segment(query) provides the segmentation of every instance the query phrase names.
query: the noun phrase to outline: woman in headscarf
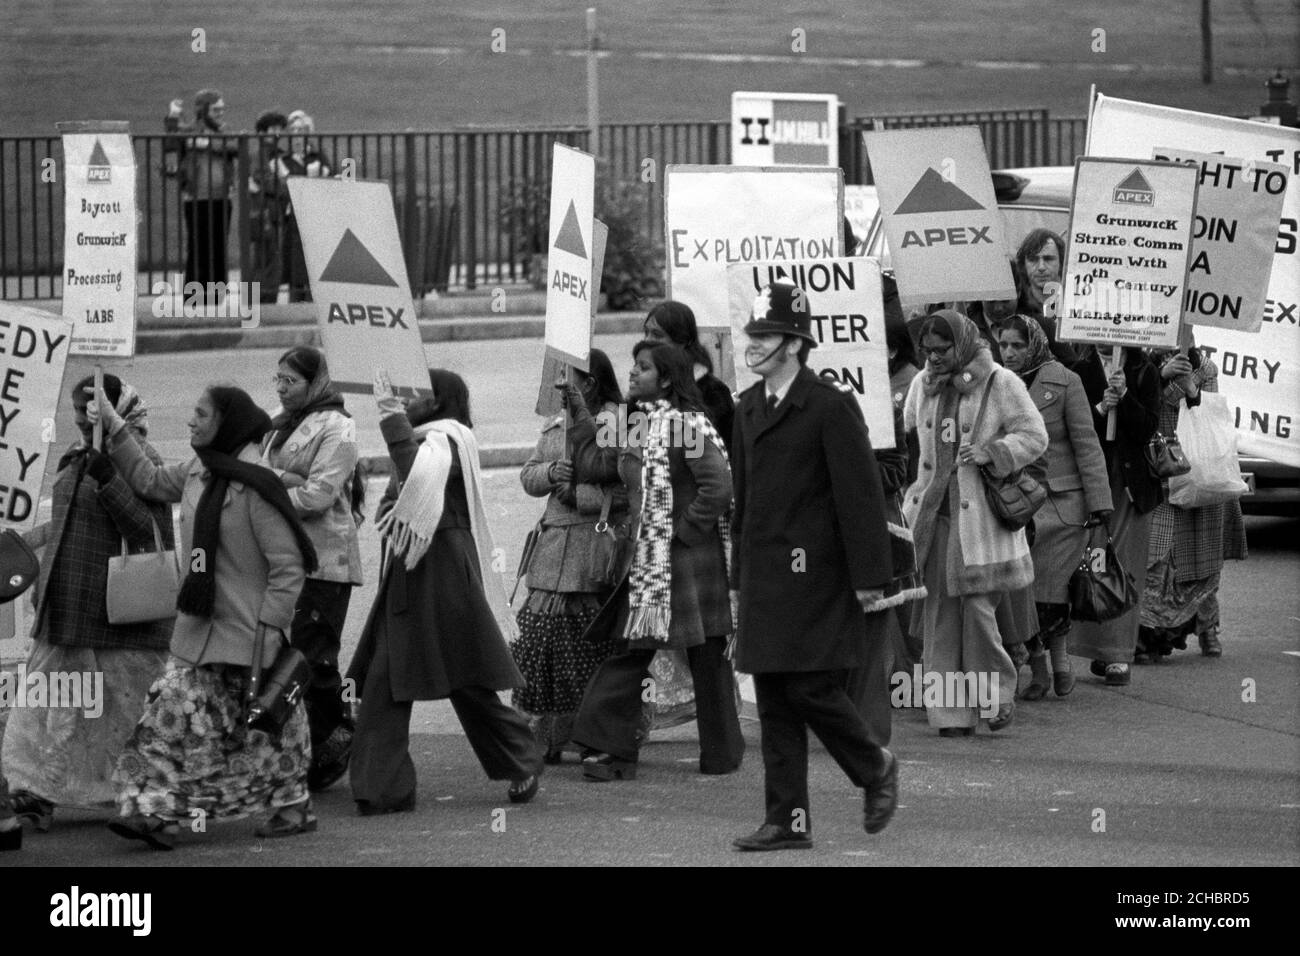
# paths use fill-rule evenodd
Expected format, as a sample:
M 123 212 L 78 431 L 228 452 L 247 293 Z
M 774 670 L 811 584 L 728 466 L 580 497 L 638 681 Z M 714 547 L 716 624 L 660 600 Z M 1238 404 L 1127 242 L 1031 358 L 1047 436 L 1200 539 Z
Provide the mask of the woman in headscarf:
M 529 802 L 538 792 L 544 757 L 524 717 L 500 701 L 496 692 L 521 687 L 524 682 L 506 643 L 517 634 L 503 580 L 493 565 L 493 545 L 482 491 L 477 440 L 472 431 L 468 391 L 462 378 L 447 370 L 430 370 L 432 397 L 415 398 L 406 409 L 394 395 L 386 374 L 378 372 L 373 386 L 394 471 L 377 524 L 386 551 L 379 589 L 348 673 L 362 692 L 349 776 L 359 815 L 412 811 L 416 804 L 416 774 L 409 752 L 409 724 L 414 701 L 449 699 L 482 766 L 491 780 L 511 780 L 506 796 L 513 803 Z
M 1162 501 L 1152 512 L 1140 630 L 1135 663 L 1153 663 L 1177 649 L 1185 649 L 1187 635 L 1196 633 L 1203 657 L 1220 657 L 1221 652 L 1218 593 L 1224 558 L 1243 559 L 1246 555 L 1246 535 L 1239 501 L 1184 509 Z M 1202 392 L 1216 392 L 1218 369 L 1214 362 L 1194 347 L 1184 354 L 1173 350 L 1153 352 L 1152 360 L 1158 367 L 1162 386 L 1158 427 L 1165 436 L 1175 435 L 1181 408 L 1199 406 Z
M 613 647 L 611 641 L 587 641 L 582 636 L 614 588 L 606 569 L 593 566 L 593 548 L 598 535 L 622 528 L 628 520 L 627 494 L 618 475 L 618 445 L 612 441 L 597 441 L 595 415 L 616 416 L 622 397 L 608 356 L 595 348 L 590 353 L 590 374 L 573 370 L 573 381 L 564 384 L 565 404 L 576 409 L 580 404 L 587 414 L 565 428 L 565 412 L 550 419 L 543 428 L 536 450 L 519 474 L 526 493 L 548 499 L 527 564 L 528 596 L 517 617 L 520 636 L 510 650 L 527 683 L 514 691 L 513 705 L 532 717 L 535 732 L 546 750 L 546 763 L 560 763 L 562 750 L 571 738 L 573 718 L 592 674 Z
M 163 672 L 172 619 L 116 625 L 109 622 L 105 599 L 109 560 L 123 553 L 174 547 L 171 511 L 166 505 L 140 500 L 105 457 L 91 458 L 93 428 L 87 414 L 95 377 L 88 376 L 74 385 L 71 396 L 79 438 L 61 458 L 52 491 L 52 518 L 23 536 L 33 549 L 44 549 L 30 653 L 23 672 L 27 675 L 80 674 L 104 675 L 97 702 L 78 709 L 56 703 L 12 709 L 4 737 L 3 762 L 10 781 L 16 811 L 42 832 L 49 829 L 55 805 L 112 805 L 112 769 L 138 719 L 151 683 Z M 163 462 L 147 441 L 147 408 L 133 387 L 106 373 L 103 387 L 125 423 L 126 434 L 155 465 Z
M 1017 672 L 1002 643 L 995 612 L 1005 592 L 1028 586 L 1033 580 L 1033 565 L 1024 530 L 1009 531 L 997 518 L 987 502 L 980 468 L 986 466 L 995 476 L 1005 476 L 1034 462 L 1047 449 L 1047 436 L 1043 421 L 1018 376 L 997 368 L 974 322 L 952 309 L 942 309 L 926 318 L 919 339 L 927 367 L 913 380 L 904 409 L 905 429 L 916 432 L 920 450 L 919 478 L 907 492 L 904 511 L 910 525 L 927 592 L 919 618 L 925 673 L 942 676 L 945 687 L 954 686 L 947 674 L 996 675 L 997 712 L 989 721 L 990 730 L 1000 730 L 1012 721 Z M 951 699 L 927 710 L 928 720 L 945 736 L 973 735 L 980 715 L 978 701 Z
M 274 815 L 255 832 L 262 837 L 282 837 L 316 830 L 307 787 L 310 747 L 305 707 L 299 702 L 277 737 L 247 726 L 247 696 L 256 638 L 264 634 L 261 668 L 270 669 L 283 643 L 306 572 L 316 571 L 316 554 L 278 477 L 259 463 L 259 443 L 270 427 L 270 419 L 245 392 L 235 387 L 209 386 L 199 398 L 189 425 L 195 457 L 187 462 L 159 467 L 124 432 L 124 421 L 102 392 L 91 406 L 103 420 L 112 462 L 136 493 L 149 501 L 181 502 L 181 553 L 188 572 L 181 583 L 167 669 L 150 690 L 144 712 L 118 760 L 114 777 L 120 819 L 108 825 L 117 834 L 160 850 L 172 850 L 183 822 L 228 820 L 274 809 Z
M 343 398 L 331 381 L 323 352 L 301 345 L 282 354 L 274 380 L 281 407 L 262 446 L 262 462 L 280 477 L 302 525 L 316 549 L 319 569 L 307 576 L 298 600 L 290 634 L 291 644 L 304 653 L 312 668 L 311 684 L 304 696 L 311 734 L 312 758 L 308 787 L 315 792 L 327 788 L 346 773 L 354 727 L 343 697 L 338 658 L 352 589 L 364 581 L 357 532 L 360 504 L 364 494 L 364 478 L 357 472 L 358 454 L 355 425 L 344 406 Z
M 1033 594 L 1037 607 L 1038 632 L 1029 641 L 1032 680 L 1021 696 L 1025 700 L 1041 700 L 1051 688 L 1062 698 L 1073 690 L 1074 683 L 1065 642 L 1070 628 L 1069 580 L 1080 560 L 1087 538 L 1086 527 L 1103 523 L 1113 509 L 1105 463 L 1082 381 L 1053 357 L 1046 335 L 1035 318 L 1016 314 L 1001 325 L 999 342 L 1005 367 L 1020 376 L 1043 420 L 1048 436 L 1045 485 L 1050 498 L 1034 517 L 1035 535 L 1031 550 L 1034 566 Z
M 634 554 L 627 585 L 626 624 L 614 630 L 622 638 L 619 647 L 597 670 L 586 690 L 574 725 L 573 740 L 584 748 L 583 773 L 588 780 L 634 779 L 641 740 L 637 732 L 642 701 L 656 653 L 672 648 L 686 655 L 693 685 L 700 742 L 700 773 L 729 774 L 741 765 L 744 747 L 736 708 L 734 674 L 724 651 L 733 629 L 727 583 L 727 562 L 731 553 L 729 524 L 732 484 L 725 444 L 704 413 L 688 353 L 678 347 L 647 340 L 636 345 L 627 398 L 639 403 L 640 413 L 627 430 L 628 444 L 620 450 L 619 467 L 637 523 Z

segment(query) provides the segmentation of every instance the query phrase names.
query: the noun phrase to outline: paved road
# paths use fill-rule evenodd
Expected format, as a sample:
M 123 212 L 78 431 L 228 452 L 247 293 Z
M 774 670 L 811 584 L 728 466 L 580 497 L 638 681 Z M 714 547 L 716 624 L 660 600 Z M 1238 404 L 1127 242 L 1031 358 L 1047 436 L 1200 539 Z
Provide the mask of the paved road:
M 896 718 L 894 745 L 903 762 L 901 810 L 885 834 L 869 838 L 860 829 L 860 800 L 829 757 L 814 743 L 811 775 L 814 852 L 739 856 L 729 850 L 729 839 L 756 826 L 762 811 L 762 775 L 757 722 L 743 722 L 749 749 L 743 770 L 729 777 L 703 777 L 693 771 L 698 756 L 692 724 L 658 735 L 645 749 L 639 780 L 601 785 L 584 783 L 574 764 L 549 769 L 537 803 L 517 809 L 504 800 L 504 786 L 485 780 L 446 703 L 416 705 L 413 750 L 420 781 L 418 812 L 379 819 L 357 819 L 345 784 L 319 797 L 320 832 L 288 841 L 257 841 L 248 822 L 216 826 L 172 854 L 143 854 L 104 831 L 102 814 L 66 810 L 50 835 L 28 835 L 23 864 L 160 865 L 586 864 L 829 865 L 887 864 L 1294 865 L 1300 862 L 1300 592 L 1295 585 L 1300 557 L 1300 521 L 1262 517 L 1248 521 L 1252 557 L 1224 569 L 1225 656 L 1216 662 L 1186 651 L 1157 666 L 1136 668 L 1129 688 L 1106 688 L 1085 675 L 1072 697 L 1022 705 L 1015 723 L 1003 733 L 958 740 L 941 739 L 914 715 Z M 441 346 L 429 359 L 465 372 L 473 391 L 480 428 L 502 441 L 531 440 L 540 342 Z M 254 385 L 268 379 L 273 353 L 142 359 L 133 375 L 154 404 L 156 435 L 181 435 L 182 400 L 204 380 L 220 377 Z M 491 521 L 506 566 L 513 570 L 523 538 L 542 506 L 522 493 L 515 471 L 496 470 L 485 476 Z M 348 660 L 373 593 L 377 545 L 369 523 L 362 529 L 368 583 L 355 594 L 342 656 Z M 606 342 L 622 375 L 631 338 Z M 0 641 L 0 660 L 22 657 L 25 641 Z M 353 401 L 363 432 L 374 422 L 366 401 Z M 1254 682 L 1255 701 L 1242 701 L 1245 681 Z M 1093 832 L 1098 809 L 1105 812 L 1105 832 Z

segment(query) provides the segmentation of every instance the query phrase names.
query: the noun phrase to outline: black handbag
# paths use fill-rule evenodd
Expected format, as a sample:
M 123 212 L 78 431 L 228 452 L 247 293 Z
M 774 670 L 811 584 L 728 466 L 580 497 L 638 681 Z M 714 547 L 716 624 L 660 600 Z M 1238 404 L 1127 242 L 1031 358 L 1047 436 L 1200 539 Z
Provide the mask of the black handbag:
M 37 579 L 39 572 L 39 563 L 34 552 L 17 532 L 6 528 L 0 535 L 0 603 L 6 603 L 15 599 L 25 592 Z
M 248 691 L 248 707 L 246 722 L 251 729 L 261 730 L 274 737 L 278 737 L 302 697 L 310 680 L 310 666 L 303 653 L 286 644 L 281 647 L 271 668 L 267 672 L 261 666 L 266 630 L 265 625 L 259 625 L 255 636 Z
M 1138 589 L 1133 577 L 1121 564 L 1115 552 L 1113 541 L 1108 531 L 1105 551 L 1095 557 L 1091 539 L 1085 547 L 1080 563 L 1073 573 L 1067 586 L 1072 619 L 1100 623 L 1120 617 L 1137 606 L 1139 598 Z
M 1176 436 L 1167 436 L 1157 431 L 1144 447 L 1144 454 L 1151 472 L 1157 478 L 1167 478 L 1184 475 L 1191 471 L 1191 466 L 1182 450 L 1181 445 Z
M 1047 500 L 1048 491 L 1031 473 L 1033 466 L 1019 469 L 1005 476 L 996 476 L 988 466 L 984 464 L 979 470 L 987 500 L 992 511 L 1002 525 L 1012 531 L 1023 529 L 1032 521 L 1034 515 Z M 978 434 L 987 405 L 995 372 L 989 376 L 971 434 Z
M 604 492 L 601 510 L 590 546 L 588 569 L 591 580 L 606 587 L 614 587 L 626 575 L 632 560 L 634 544 L 631 538 L 631 522 L 625 522 L 621 525 L 611 526 L 609 520 L 613 497 L 613 486 L 607 486 Z

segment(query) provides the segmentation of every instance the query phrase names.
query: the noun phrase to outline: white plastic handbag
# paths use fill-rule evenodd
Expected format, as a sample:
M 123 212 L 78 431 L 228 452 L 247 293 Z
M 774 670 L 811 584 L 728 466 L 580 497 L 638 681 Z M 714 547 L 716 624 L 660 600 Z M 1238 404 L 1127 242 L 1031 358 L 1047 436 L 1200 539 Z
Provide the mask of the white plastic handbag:
M 163 549 L 158 521 L 153 520 L 155 551 L 138 554 L 128 554 L 124 538 L 121 557 L 109 558 L 106 594 L 106 610 L 109 623 L 115 625 L 137 623 L 168 619 L 176 616 L 176 603 L 179 591 L 179 578 L 176 551 Z
M 1222 394 L 1202 391 L 1199 404 L 1195 406 L 1184 405 L 1180 410 L 1176 434 L 1191 468 L 1189 473 L 1169 478 L 1169 502 L 1177 507 L 1188 509 L 1223 503 L 1241 497 L 1249 490 L 1241 476 L 1237 455 L 1237 437 L 1227 400 Z

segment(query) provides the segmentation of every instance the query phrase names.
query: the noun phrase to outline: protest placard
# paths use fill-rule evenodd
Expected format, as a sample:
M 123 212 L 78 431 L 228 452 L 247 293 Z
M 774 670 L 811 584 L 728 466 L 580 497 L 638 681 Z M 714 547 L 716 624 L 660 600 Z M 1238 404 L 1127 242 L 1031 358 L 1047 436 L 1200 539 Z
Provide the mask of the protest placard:
M 136 322 L 137 223 L 136 212 L 136 170 L 128 123 L 113 121 L 80 121 L 56 124 L 63 134 L 64 246 L 62 315 L 73 323 L 71 354 L 129 358 L 134 355 Z
M 1254 334 L 1232 329 L 1200 327 L 1195 330 L 1196 345 L 1212 357 L 1220 367 L 1219 387 L 1234 408 L 1241 455 L 1256 455 L 1300 467 L 1300 335 L 1300 253 L 1296 250 L 1300 231 L 1300 129 L 1256 123 L 1098 95 L 1089 122 L 1088 152 L 1093 155 L 1150 156 L 1156 147 L 1221 153 L 1248 161 L 1282 163 L 1290 172 L 1274 249 L 1273 263 L 1260 331 Z
M 1192 242 L 1192 255 L 1183 307 L 1185 321 L 1200 327 L 1212 326 L 1256 333 L 1262 324 L 1284 195 L 1289 177 L 1286 168 L 1279 164 L 1230 158 L 1222 155 L 1168 147 L 1156 147 L 1154 160 L 1188 164 L 1199 170 L 1200 175 Z
M 5 368 L 0 380 L 0 526 L 26 530 L 35 523 L 49 446 L 54 437 L 54 421 L 73 330 L 73 323 L 49 312 L 0 302 L 0 364 Z
M 559 413 L 562 408 L 559 392 L 555 385 L 561 375 L 565 374 L 569 363 L 558 353 L 547 350 L 544 356 L 538 397 L 535 407 L 535 413 L 548 418 Z M 589 348 L 594 329 L 594 320 L 597 309 L 604 259 L 608 236 L 608 227 L 599 220 L 593 220 L 593 232 L 592 279 L 591 314 L 592 322 L 588 338 Z
M 916 305 L 955 300 L 1014 300 L 1017 295 L 989 166 L 979 130 L 973 126 L 863 132 L 884 218 L 884 225 L 902 305 Z
M 1063 273 L 1057 335 L 1061 340 L 1132 347 L 1174 347 L 1178 345 L 1199 175 L 1197 170 L 1185 165 L 1101 158 L 1082 157 L 1077 160 L 1070 222 Z
M 856 397 L 866 420 L 873 448 L 894 448 L 894 428 L 879 264 L 873 259 L 857 257 L 815 261 L 740 263 L 727 267 L 729 310 L 734 348 L 735 389 L 742 391 L 761 379 L 747 368 L 744 358 L 746 338 L 742 330 L 750 320 L 756 298 L 775 281 L 791 282 L 805 292 L 812 330 L 818 344 L 808 354 L 808 368 L 818 375 L 850 387 Z
M 549 251 L 548 255 L 545 342 L 547 353 L 586 372 L 591 341 L 595 302 L 599 294 L 599 282 L 593 282 L 594 208 L 595 159 L 590 154 L 556 143 L 554 147 L 550 196 Z
M 844 190 L 844 215 L 859 243 L 866 240 L 879 210 L 879 197 L 875 187 L 862 185 L 845 185 Z M 847 234 L 845 240 L 846 244 L 845 255 L 851 256 L 857 254 L 855 249 L 847 248 L 848 240 Z
M 702 344 L 711 352 L 718 376 L 728 379 L 732 351 L 721 344 L 730 327 L 726 267 L 735 262 L 826 260 L 839 257 L 843 238 L 843 172 L 837 168 L 762 168 L 696 165 L 670 165 L 666 168 L 664 189 L 668 297 L 688 305 L 695 314 Z
M 371 393 L 376 368 L 387 371 L 396 394 L 408 396 L 430 390 L 428 369 L 398 232 L 390 188 L 387 182 L 350 181 L 291 176 L 287 181 L 298 225 L 323 344 L 333 382 L 342 392 Z
M 838 166 L 838 97 L 833 94 L 781 93 L 737 91 L 732 94 L 731 145 L 732 164 L 743 166 L 772 166 L 791 165 Z

